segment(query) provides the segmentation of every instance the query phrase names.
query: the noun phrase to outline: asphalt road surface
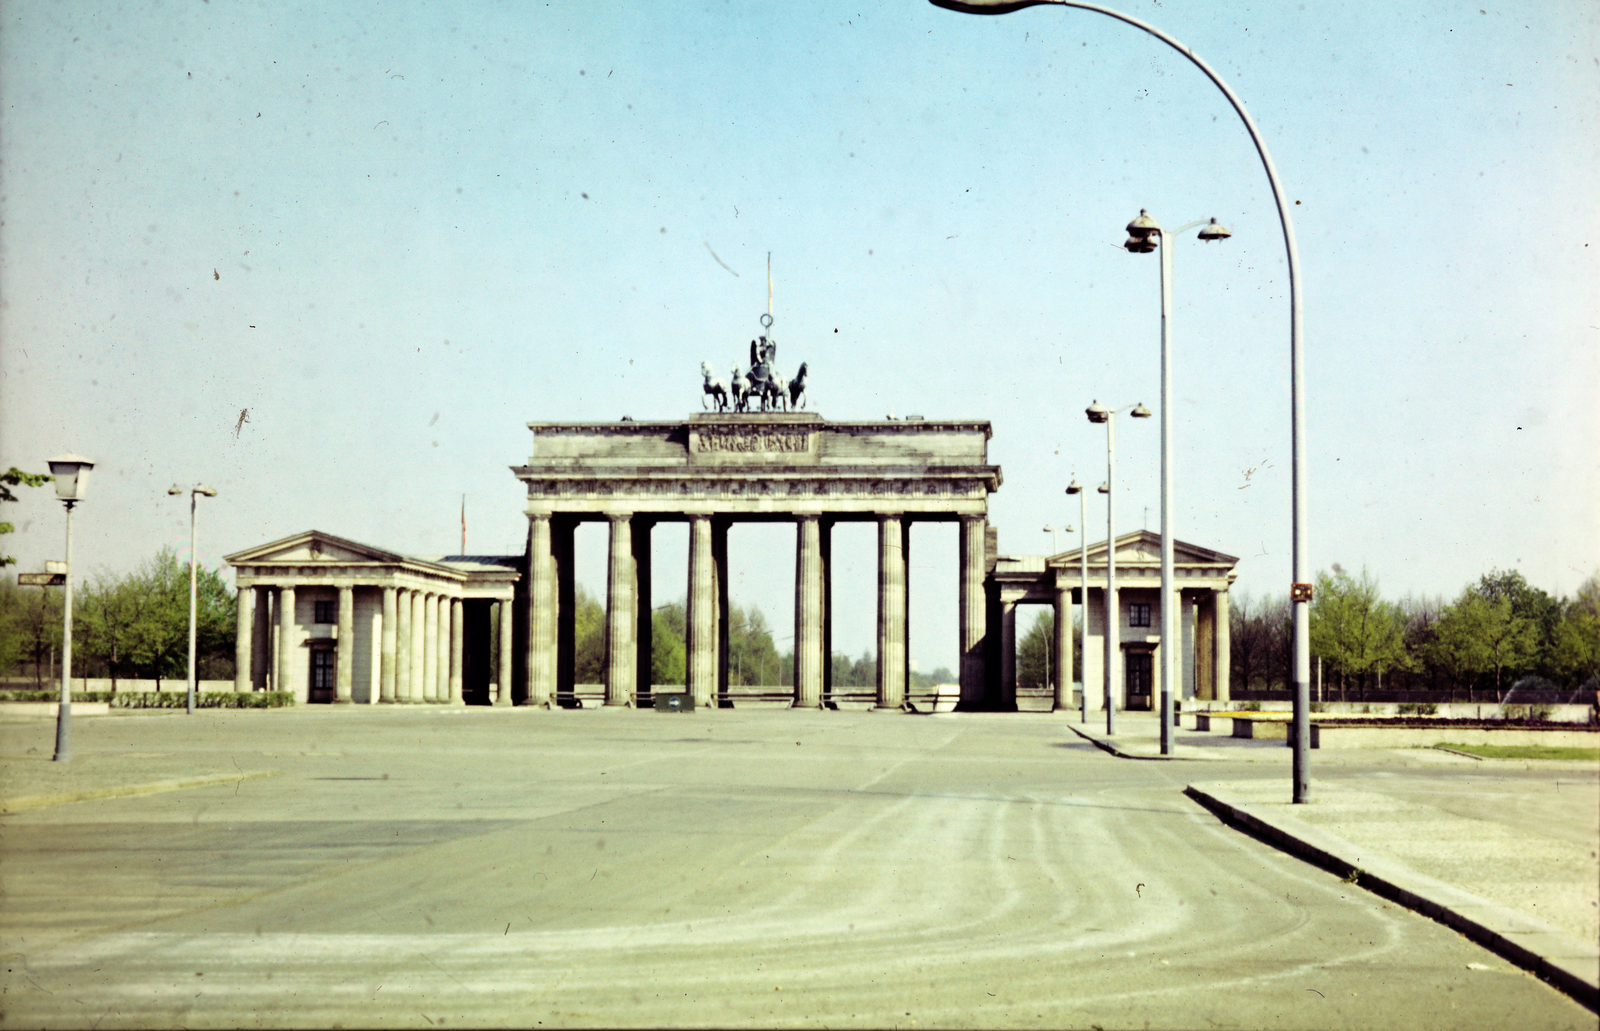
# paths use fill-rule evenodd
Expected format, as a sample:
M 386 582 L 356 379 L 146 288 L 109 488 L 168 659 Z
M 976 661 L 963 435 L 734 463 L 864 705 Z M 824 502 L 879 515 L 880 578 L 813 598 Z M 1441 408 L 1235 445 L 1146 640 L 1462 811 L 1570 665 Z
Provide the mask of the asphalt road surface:
M 12 1027 L 240 1026 L 871 1026 L 1595 1028 L 1595 1014 L 1452 932 L 1228 828 L 1180 794 L 1196 765 L 1118 760 L 1077 739 L 1058 718 L 1028 715 L 917 717 L 854 712 L 744 711 L 686 714 L 346 708 L 335 710 L 110 717 L 75 722 L 74 752 L 140 761 L 179 754 L 213 766 L 281 769 L 281 775 L 139 797 L 87 801 L 14 813 L 0 820 L 0 875 L 5 953 L 1 1025 Z M 47 755 L 54 724 L 40 719 L 6 736 L 38 735 Z

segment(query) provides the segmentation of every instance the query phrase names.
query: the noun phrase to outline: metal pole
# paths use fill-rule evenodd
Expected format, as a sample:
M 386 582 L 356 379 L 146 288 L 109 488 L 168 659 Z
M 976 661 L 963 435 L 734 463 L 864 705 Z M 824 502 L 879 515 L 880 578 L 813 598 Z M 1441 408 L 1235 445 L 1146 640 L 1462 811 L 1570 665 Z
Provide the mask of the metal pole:
M 1107 480 L 1107 584 L 1105 592 L 1105 612 L 1106 626 L 1105 641 L 1104 700 L 1106 715 L 1106 733 L 1113 736 L 1116 732 L 1115 722 L 1114 685 L 1120 651 L 1120 615 L 1117 600 L 1115 575 L 1114 497 L 1115 440 L 1114 424 L 1116 412 L 1111 412 L 1107 419 L 1108 469 Z
M 1186 45 L 1152 25 L 1116 10 L 1075 0 L 932 0 L 936 5 L 974 14 L 1003 14 L 1023 7 L 1046 3 L 1094 12 L 1119 20 L 1161 40 L 1201 70 L 1224 95 L 1241 119 L 1257 151 L 1273 193 L 1285 242 L 1289 281 L 1291 325 L 1292 545 L 1292 584 L 1310 585 L 1306 542 L 1308 510 L 1304 464 L 1305 446 L 1301 284 L 1296 238 L 1289 204 L 1269 152 L 1250 114 L 1228 84 Z M 1292 587 L 1294 710 L 1291 734 L 1293 751 L 1292 801 L 1297 804 L 1309 801 L 1309 697 L 1310 667 L 1309 644 L 1309 593 L 1295 599 Z
M 1078 653 L 1081 666 L 1086 669 L 1087 626 L 1088 620 L 1087 583 L 1087 543 L 1086 498 L 1087 488 L 1079 492 L 1080 500 L 1080 640 Z M 1086 724 L 1089 708 L 1086 676 L 1080 683 L 1080 703 L 1081 707 L 1080 722 Z
M 1174 574 L 1172 460 L 1171 362 L 1171 237 L 1157 230 L 1159 239 L 1161 292 L 1161 589 L 1160 610 L 1161 614 L 1160 723 L 1160 754 L 1171 755 L 1173 747 L 1173 680 L 1177 645 L 1177 615 L 1172 599 Z
M 59 703 L 55 752 L 52 761 L 65 762 L 71 759 L 70 739 L 71 713 L 70 699 L 71 695 L 73 590 L 72 583 L 72 545 L 71 518 L 74 501 L 69 500 L 65 502 L 66 508 L 66 576 L 64 601 L 61 694 Z
M 197 600 L 196 545 L 196 530 L 197 492 L 191 490 L 191 512 L 189 610 L 188 659 L 186 712 L 191 715 L 195 712 L 196 679 L 196 618 Z

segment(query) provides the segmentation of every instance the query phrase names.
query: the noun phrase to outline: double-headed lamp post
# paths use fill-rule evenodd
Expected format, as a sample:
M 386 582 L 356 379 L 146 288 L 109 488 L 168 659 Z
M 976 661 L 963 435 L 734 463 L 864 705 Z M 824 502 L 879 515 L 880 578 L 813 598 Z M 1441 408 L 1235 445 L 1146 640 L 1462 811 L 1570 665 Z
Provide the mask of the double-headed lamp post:
M 194 714 L 196 697 L 196 640 L 197 586 L 196 543 L 196 513 L 198 496 L 216 497 L 217 491 L 205 485 L 197 485 L 189 490 L 191 501 L 189 620 L 187 681 L 187 701 L 186 710 L 188 714 Z M 186 490 L 176 484 L 168 490 L 168 495 L 182 495 Z
M 1293 625 L 1294 714 L 1291 745 L 1293 749 L 1292 802 L 1309 802 L 1309 606 L 1312 596 L 1305 536 L 1308 522 L 1304 469 L 1304 369 L 1301 326 L 1302 322 L 1298 254 L 1290 206 L 1267 148 L 1255 124 L 1239 97 L 1207 63 L 1180 41 L 1148 23 L 1110 8 L 1077 0 L 929 0 L 937 6 L 971 14 L 1003 14 L 1031 6 L 1047 4 L 1085 10 L 1111 17 L 1157 38 L 1195 65 L 1223 94 L 1239 116 L 1256 149 L 1271 188 L 1280 219 L 1286 251 L 1290 299 L 1291 457 L 1292 580 L 1290 590 Z
M 1120 615 L 1115 582 L 1114 483 L 1115 457 L 1115 416 L 1121 411 L 1131 410 L 1130 414 L 1135 418 L 1150 418 L 1152 413 L 1142 404 L 1111 410 L 1093 401 L 1085 411 L 1090 423 L 1104 423 L 1107 428 L 1107 480 L 1100 490 L 1107 495 L 1107 582 L 1105 594 L 1105 615 L 1106 621 L 1104 687 L 1106 715 L 1106 734 L 1116 734 L 1115 722 L 1114 686 L 1120 657 Z
M 93 462 L 81 456 L 71 453 L 47 461 L 55 483 L 57 496 L 66 506 L 65 593 L 64 597 L 61 695 L 59 704 L 54 761 L 65 762 L 71 759 L 70 740 L 73 602 L 72 571 L 72 543 L 71 520 L 73 507 L 83 499 Z
M 1080 582 L 1079 586 L 1080 618 L 1079 662 L 1086 668 L 1087 624 L 1088 603 L 1087 598 L 1087 532 L 1085 491 L 1074 477 L 1065 490 L 1068 495 L 1078 495 L 1080 502 Z M 1087 723 L 1088 705 L 1086 677 L 1080 686 L 1080 723 Z
M 1232 234 L 1214 218 L 1192 222 L 1171 233 L 1165 232 L 1146 210 L 1141 209 L 1139 216 L 1126 226 L 1129 236 L 1123 247 L 1133 253 L 1148 253 L 1160 249 L 1161 349 L 1161 587 L 1160 737 L 1160 754 L 1170 755 L 1173 747 L 1173 704 L 1179 634 L 1177 626 L 1178 612 L 1173 596 L 1174 580 L 1171 369 L 1170 353 L 1172 239 L 1194 228 L 1203 226 L 1197 237 L 1209 243 L 1227 238 Z

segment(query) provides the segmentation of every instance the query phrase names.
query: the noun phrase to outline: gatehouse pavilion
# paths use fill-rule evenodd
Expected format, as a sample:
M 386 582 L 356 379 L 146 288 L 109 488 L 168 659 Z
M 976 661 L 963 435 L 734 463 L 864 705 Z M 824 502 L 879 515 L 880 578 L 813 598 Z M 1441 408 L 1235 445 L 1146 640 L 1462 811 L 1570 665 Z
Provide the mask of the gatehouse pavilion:
M 876 422 L 829 422 L 812 413 L 712 413 L 673 422 L 531 423 L 531 457 L 510 471 L 526 485 L 527 544 L 523 555 L 407 557 L 314 530 L 228 555 L 239 588 L 236 690 L 290 690 L 300 702 L 477 704 L 565 706 L 576 704 L 574 531 L 581 522 L 600 522 L 609 528 L 602 704 L 648 707 L 657 692 L 685 692 L 697 707 L 729 707 L 727 534 L 734 522 L 786 522 L 796 527 L 793 707 L 832 707 L 831 531 L 841 522 L 870 522 L 877 531 L 877 676 L 874 709 L 909 712 L 907 590 L 910 529 L 917 522 L 957 523 L 959 709 L 1002 711 L 1018 709 L 1015 661 L 1017 606 L 1042 603 L 1054 609 L 1053 688 L 1042 708 L 1073 709 L 1073 620 L 1085 597 L 1090 642 L 1082 664 L 1092 709 L 1101 707 L 1106 543 L 1089 545 L 1089 579 L 1081 585 L 1079 554 L 999 556 L 997 529 L 988 522 L 988 499 L 1002 484 L 1001 468 L 988 462 L 989 422 L 911 419 Z M 1236 558 L 1178 541 L 1175 545 L 1182 648 L 1178 697 L 1227 698 L 1228 599 Z M 1119 707 L 1148 707 L 1159 662 L 1159 535 L 1141 531 L 1115 539 L 1124 680 L 1112 702 Z M 651 684 L 651 529 L 664 522 L 688 524 L 686 685 Z

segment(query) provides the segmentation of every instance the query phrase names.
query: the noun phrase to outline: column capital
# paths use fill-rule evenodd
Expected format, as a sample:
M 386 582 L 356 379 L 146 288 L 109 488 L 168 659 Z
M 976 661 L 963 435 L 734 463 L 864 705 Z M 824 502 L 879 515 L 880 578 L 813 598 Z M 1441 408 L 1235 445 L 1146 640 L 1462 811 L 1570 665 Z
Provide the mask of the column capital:
M 631 511 L 607 511 L 604 515 L 613 523 L 625 523 L 631 520 L 634 513 Z

